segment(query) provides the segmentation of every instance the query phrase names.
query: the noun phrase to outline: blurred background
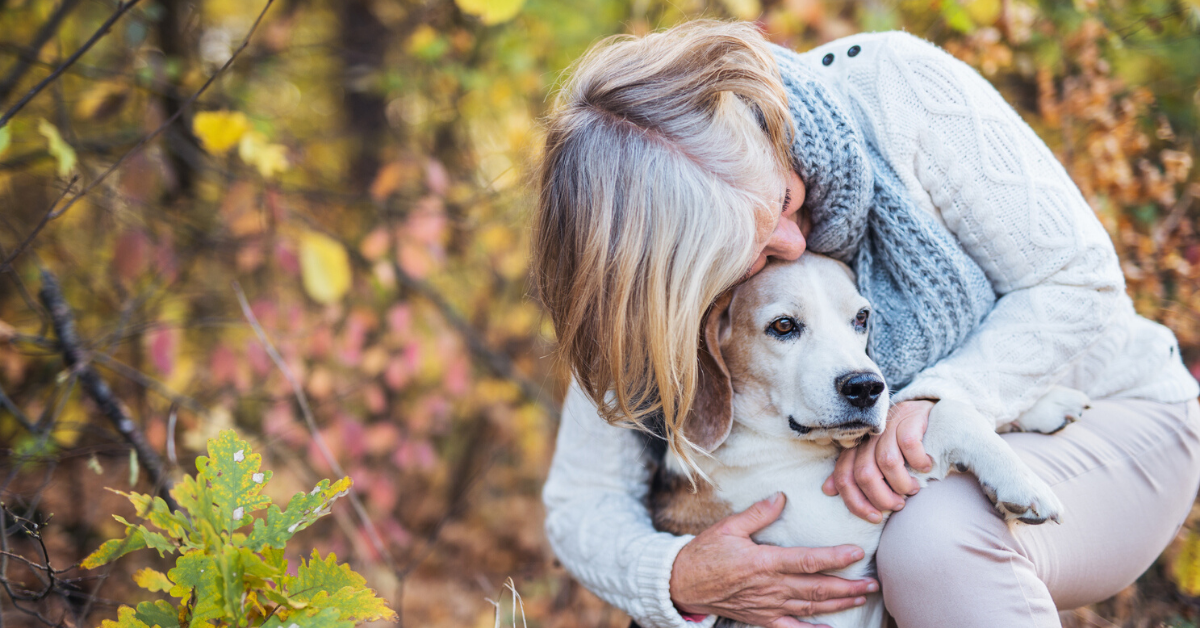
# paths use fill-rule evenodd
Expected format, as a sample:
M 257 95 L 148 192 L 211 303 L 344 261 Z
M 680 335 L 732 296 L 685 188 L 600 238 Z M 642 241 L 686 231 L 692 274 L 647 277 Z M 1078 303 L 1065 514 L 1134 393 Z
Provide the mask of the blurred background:
M 0 0 L 0 396 L 0 499 L 4 506 L 0 626 L 90 626 L 115 616 L 115 605 L 157 597 L 134 586 L 129 576 L 141 566 L 170 566 L 151 551 L 135 553 L 105 572 L 69 571 L 55 587 L 44 587 L 34 565 L 69 566 L 124 529 L 110 515 L 131 516 L 129 503 L 102 488 L 150 492 L 188 471 L 216 431 L 235 427 L 276 475 L 267 490 L 278 504 L 343 466 L 364 506 L 365 520 L 346 503 L 298 537 L 294 554 L 331 550 L 353 565 L 411 626 L 493 626 L 497 598 L 512 577 L 530 626 L 625 626 L 629 620 L 581 588 L 556 563 L 544 538 L 539 494 L 551 453 L 565 377 L 550 355 L 554 333 L 529 293 L 527 274 L 532 171 L 540 150 L 540 123 L 564 68 L 598 38 L 619 33 L 641 34 L 699 16 L 756 20 L 773 41 L 801 50 L 862 30 L 904 29 L 938 43 L 990 79 L 1059 156 L 1115 241 L 1137 310 L 1175 330 L 1192 373 L 1200 375 L 1200 180 L 1192 163 L 1200 144 L 1200 4 L 1195 0 L 277 0 Z M 1105 603 L 1063 615 L 1070 626 L 1196 626 L 1200 583 L 1200 539 L 1186 530 L 1137 584 Z M 334 460 L 320 450 L 289 380 L 254 334 L 249 315 L 260 324 L 312 406 L 311 421 Z M 111 404 L 82 390 L 81 373 L 94 372 L 111 387 Z M 78 338 L 60 338 L 52 322 L 63 306 L 75 315 Z M 506 625 L 514 611 L 509 597 L 499 612 Z

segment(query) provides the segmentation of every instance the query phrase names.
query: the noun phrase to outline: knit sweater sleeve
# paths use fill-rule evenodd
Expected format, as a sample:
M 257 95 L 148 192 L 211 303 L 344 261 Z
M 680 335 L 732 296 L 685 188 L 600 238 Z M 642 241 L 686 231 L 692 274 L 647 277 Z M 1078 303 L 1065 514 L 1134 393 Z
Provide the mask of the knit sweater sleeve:
M 564 403 L 556 449 L 543 493 L 547 516 L 545 525 L 549 540 L 558 559 L 585 587 L 609 603 L 625 611 L 644 628 L 706 628 L 716 622 L 713 616 L 700 623 L 685 622 L 670 600 L 669 579 L 676 555 L 693 537 L 658 532 L 654 529 L 644 501 L 648 488 L 648 469 L 642 456 L 643 445 L 634 431 L 609 425 L 598 414 L 594 405 L 574 383 Z
M 1003 98 L 978 72 L 930 43 L 901 32 L 875 36 L 876 57 L 870 70 L 846 76 L 848 87 L 860 95 L 860 112 L 865 113 L 889 161 L 921 204 L 930 204 L 969 255 L 983 268 L 998 297 L 994 308 L 959 348 L 921 373 L 894 396 L 894 400 L 954 398 L 971 403 L 1000 426 L 1015 419 L 1058 381 L 1098 340 L 1127 303 L 1123 275 L 1111 240 L 1058 159 Z

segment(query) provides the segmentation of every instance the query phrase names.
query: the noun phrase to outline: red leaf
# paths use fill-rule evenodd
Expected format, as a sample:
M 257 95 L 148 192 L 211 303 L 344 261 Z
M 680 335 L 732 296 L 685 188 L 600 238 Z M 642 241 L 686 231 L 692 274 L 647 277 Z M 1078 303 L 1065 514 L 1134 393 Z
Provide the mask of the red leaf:
M 209 375 L 214 386 L 221 386 L 235 381 L 237 366 L 237 355 L 224 344 L 219 344 L 213 351 L 210 356 Z
M 340 415 L 338 422 L 341 429 L 342 437 L 342 441 L 345 445 L 346 453 L 353 459 L 361 459 L 366 452 L 367 448 L 366 443 L 366 432 L 362 425 L 352 417 L 347 415 Z
M 150 245 L 148 237 L 141 230 L 127 230 L 119 236 L 114 245 L 114 254 L 113 264 L 119 276 L 126 281 L 133 281 L 145 271 Z
M 178 347 L 178 329 L 163 328 L 151 331 L 148 336 L 151 361 L 158 371 L 167 376 L 172 372 Z
M 448 190 L 449 184 L 449 176 L 444 166 L 437 159 L 430 159 L 426 166 L 426 183 L 430 192 L 439 196 L 445 196 Z
M 393 306 L 388 310 L 387 317 L 389 327 L 394 334 L 403 340 L 407 340 L 411 332 L 412 318 L 412 311 L 410 306 L 404 302 Z
M 469 388 L 470 366 L 469 360 L 460 355 L 450 363 L 446 370 L 444 382 L 444 387 L 447 393 L 454 396 L 459 396 L 465 394 Z
M 410 378 L 412 370 L 401 356 L 397 355 L 392 357 L 387 366 L 384 372 L 384 382 L 391 390 L 400 390 L 407 384 Z

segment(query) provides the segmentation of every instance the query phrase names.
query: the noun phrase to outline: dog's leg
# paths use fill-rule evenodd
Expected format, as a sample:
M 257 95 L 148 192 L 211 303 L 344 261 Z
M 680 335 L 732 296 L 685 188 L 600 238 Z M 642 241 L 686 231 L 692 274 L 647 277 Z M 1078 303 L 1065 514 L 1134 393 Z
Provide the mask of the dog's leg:
M 1059 522 L 1062 509 L 1061 503 L 1047 484 L 1033 473 L 994 429 L 992 423 L 969 404 L 948 400 L 943 400 L 936 403 L 930 415 L 923 446 L 936 463 L 932 471 L 919 477 L 941 479 L 952 469 L 973 473 L 979 481 L 985 493 L 1007 521 L 1017 520 L 1031 524 L 1041 524 L 1048 520 Z
M 1060 386 L 1053 386 L 1046 394 L 1016 420 L 1011 424 L 1019 431 L 1052 434 L 1077 421 L 1088 406 L 1090 400 L 1086 394 L 1077 390 Z

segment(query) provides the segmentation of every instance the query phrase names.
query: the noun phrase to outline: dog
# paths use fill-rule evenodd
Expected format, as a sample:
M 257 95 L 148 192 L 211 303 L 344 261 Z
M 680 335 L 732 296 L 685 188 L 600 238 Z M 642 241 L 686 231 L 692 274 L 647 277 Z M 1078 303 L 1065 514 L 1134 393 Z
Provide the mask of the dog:
M 649 505 L 657 530 L 692 535 L 780 490 L 788 497 L 781 518 L 755 535 L 756 542 L 780 546 L 819 547 L 852 544 L 864 549 L 865 558 L 830 575 L 851 579 L 874 576 L 874 558 L 883 526 L 852 515 L 839 496 L 829 497 L 820 490 L 842 450 L 884 430 L 890 394 L 879 369 L 866 352 L 872 307 L 857 291 L 851 268 L 830 258 L 808 253 L 793 262 L 776 262 L 720 297 L 705 319 L 695 409 L 683 426 L 684 436 L 711 455 L 698 457 L 697 464 L 712 483 L 698 480 L 694 489 L 679 459 L 660 445 L 661 459 L 652 477 Z M 1048 485 L 1031 471 L 996 431 L 995 424 L 968 404 L 944 399 L 934 404 L 923 443 L 934 464 L 930 473 L 914 473 L 921 485 L 955 471 L 973 473 L 1001 515 L 1010 521 L 1039 524 L 1060 519 L 1063 507 Z M 1078 418 L 1087 404 L 1086 395 L 1071 389 L 1056 386 L 1015 422 L 1012 428 L 1053 434 Z M 881 593 L 868 595 L 866 605 L 836 613 L 799 619 L 838 628 L 880 627 L 886 620 Z M 724 618 L 718 626 L 742 626 Z

